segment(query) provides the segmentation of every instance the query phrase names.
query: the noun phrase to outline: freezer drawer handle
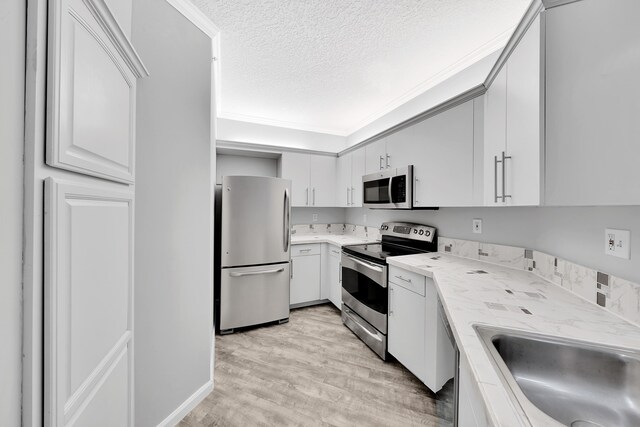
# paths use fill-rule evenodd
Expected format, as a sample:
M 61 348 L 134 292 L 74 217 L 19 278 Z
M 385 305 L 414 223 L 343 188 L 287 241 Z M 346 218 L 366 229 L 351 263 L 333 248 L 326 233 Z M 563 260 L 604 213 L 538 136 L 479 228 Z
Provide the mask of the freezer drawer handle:
M 231 272 L 230 275 L 232 277 L 239 277 L 257 275 L 266 274 L 270 274 L 282 272 L 285 271 L 283 267 L 280 268 L 267 270 L 263 270 L 248 272 Z

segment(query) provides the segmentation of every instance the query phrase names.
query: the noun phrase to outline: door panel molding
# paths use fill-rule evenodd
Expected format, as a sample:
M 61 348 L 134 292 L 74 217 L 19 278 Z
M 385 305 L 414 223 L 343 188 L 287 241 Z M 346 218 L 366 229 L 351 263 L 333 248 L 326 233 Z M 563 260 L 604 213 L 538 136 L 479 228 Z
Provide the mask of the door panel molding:
M 113 44 L 134 75 L 138 78 L 149 77 L 149 72 L 121 27 L 104 0 L 83 0 L 85 4 L 94 17 Z
M 126 408 L 113 407 L 112 403 L 101 403 L 104 407 L 113 409 L 114 418 L 126 413 L 128 425 L 133 425 L 133 216 L 134 191 L 115 190 L 111 187 L 75 183 L 48 178 L 45 181 L 44 307 L 45 311 L 45 417 L 45 426 L 71 426 L 95 400 L 97 396 L 127 395 Z M 99 392 L 124 357 L 127 365 L 126 386 L 120 378 L 112 391 Z

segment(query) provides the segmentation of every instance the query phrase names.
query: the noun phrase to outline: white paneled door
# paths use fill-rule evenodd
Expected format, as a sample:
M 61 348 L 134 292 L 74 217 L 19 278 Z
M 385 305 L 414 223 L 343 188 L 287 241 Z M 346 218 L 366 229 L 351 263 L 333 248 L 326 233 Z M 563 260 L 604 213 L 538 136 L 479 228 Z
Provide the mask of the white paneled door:
M 133 426 L 133 351 L 132 346 L 133 250 L 133 192 L 58 181 L 48 178 L 45 183 L 45 373 L 45 408 L 47 424 L 57 426 Z
M 46 156 L 47 163 L 51 166 L 131 184 L 134 180 L 134 159 L 136 78 L 146 76 L 146 71 L 129 41 L 126 32 L 128 24 L 120 25 L 103 0 L 58 0 L 50 2 L 49 61 L 49 105 L 50 115 Z M 128 8 L 130 22 L 131 0 L 120 0 L 118 12 L 121 21 L 128 21 L 123 15 Z
M 45 179 L 45 218 L 44 253 L 45 263 L 44 336 L 44 424 L 48 427 L 75 426 L 133 426 L 134 415 L 133 382 L 133 224 L 135 129 L 136 79 L 149 75 L 130 42 L 132 0 L 53 0 L 48 2 L 49 12 L 48 22 L 47 119 L 46 160 L 51 167 L 74 172 L 65 174 L 65 182 L 51 177 Z

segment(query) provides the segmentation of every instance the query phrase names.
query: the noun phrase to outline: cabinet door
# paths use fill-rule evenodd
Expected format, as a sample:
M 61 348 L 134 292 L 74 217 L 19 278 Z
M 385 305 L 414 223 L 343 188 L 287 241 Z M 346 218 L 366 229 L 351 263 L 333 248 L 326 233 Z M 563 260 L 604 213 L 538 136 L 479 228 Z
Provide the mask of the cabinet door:
M 553 205 L 640 205 L 640 169 L 637 164 L 640 157 L 640 100 L 640 86 L 637 81 L 640 74 L 640 36 L 637 19 L 640 14 L 640 2 L 633 0 L 612 1 L 580 1 L 553 8 L 545 12 L 546 28 L 546 157 L 545 204 Z
M 291 198 L 293 208 L 294 207 L 308 206 L 310 201 L 309 174 L 310 158 L 309 154 L 288 152 L 283 152 L 281 160 L 281 177 L 292 181 Z
M 384 137 L 365 146 L 366 162 L 366 174 L 369 174 L 377 172 L 386 168 L 385 164 L 386 158 L 386 143 Z
M 298 256 L 291 259 L 292 265 L 291 270 L 290 293 L 290 305 L 320 300 L 321 289 L 321 262 L 320 255 L 310 255 L 308 256 Z
M 46 162 L 51 166 L 131 184 L 134 180 L 136 88 L 136 78 L 146 76 L 146 70 L 135 53 L 123 28 L 128 32 L 131 12 L 131 1 L 124 2 L 116 9 L 122 22 L 118 23 L 109 9 L 101 0 L 56 0 L 51 3 L 49 46 L 51 68 L 48 74 L 48 93 L 49 104 L 47 120 L 48 132 L 46 151 Z
M 100 187 L 63 183 L 47 178 L 45 185 L 45 346 L 45 403 L 46 425 L 63 426 L 75 419 L 78 425 L 115 426 L 133 426 L 133 420 L 133 228 L 133 191 L 114 191 L 105 186 Z
M 351 194 L 351 207 L 362 207 L 363 199 L 363 193 L 362 178 L 366 171 L 366 164 L 365 148 L 360 148 L 355 150 L 351 153 L 352 157 Z
M 502 194 L 502 175 L 501 168 L 496 162 L 496 158 L 500 159 L 502 154 L 506 149 L 506 103 L 507 81 L 507 68 L 505 65 L 498 74 L 485 94 L 484 117 L 484 190 L 485 206 L 503 205 L 501 201 L 495 198 Z
M 336 197 L 336 205 L 340 207 L 349 207 L 351 204 L 351 194 L 352 190 L 351 181 L 351 170 L 352 154 L 348 153 L 337 158 L 337 174 Z
M 332 245 L 328 245 L 328 257 L 329 261 L 328 266 L 328 299 L 340 310 L 342 301 L 341 298 L 341 253 L 340 249 Z
M 309 205 L 320 207 L 332 207 L 336 206 L 336 193 L 337 157 L 321 155 L 310 155 L 310 194 Z
M 432 117 L 414 126 L 417 143 L 411 148 L 406 148 L 413 154 L 414 162 L 414 206 L 418 207 L 441 206 L 469 206 L 473 204 L 474 121 L 474 112 L 473 101 L 470 101 Z
M 538 16 L 531 25 L 509 58 L 507 65 L 506 122 L 506 152 L 511 158 L 506 161 L 506 193 L 512 196 L 504 201 L 508 206 L 540 205 L 541 169 L 541 112 L 541 79 L 543 75 L 541 71 L 541 57 L 540 16 Z
M 415 154 L 414 148 L 417 144 L 416 137 L 415 126 L 410 126 L 390 135 L 386 139 L 386 156 L 384 164 L 388 168 L 395 168 L 404 167 L 408 165 L 415 165 L 419 160 Z
M 401 363 L 418 378 L 424 382 L 426 373 L 425 352 L 425 298 L 394 283 L 389 282 L 389 291 L 388 330 L 388 351 Z
M 465 355 L 460 355 L 459 380 L 459 388 L 458 425 L 461 427 L 486 427 L 489 425 L 487 421 L 484 408 L 484 404 L 478 390 L 469 367 Z

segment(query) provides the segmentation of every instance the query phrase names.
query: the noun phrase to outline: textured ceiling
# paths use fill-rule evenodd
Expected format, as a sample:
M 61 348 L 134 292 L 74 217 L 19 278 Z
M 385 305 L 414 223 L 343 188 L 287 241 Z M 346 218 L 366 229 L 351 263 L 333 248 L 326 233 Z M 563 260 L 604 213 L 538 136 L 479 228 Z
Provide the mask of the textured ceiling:
M 220 116 L 229 118 L 343 135 L 349 134 L 439 82 L 445 77 L 502 46 L 525 11 L 531 0 L 191 0 L 221 29 L 221 73 Z

